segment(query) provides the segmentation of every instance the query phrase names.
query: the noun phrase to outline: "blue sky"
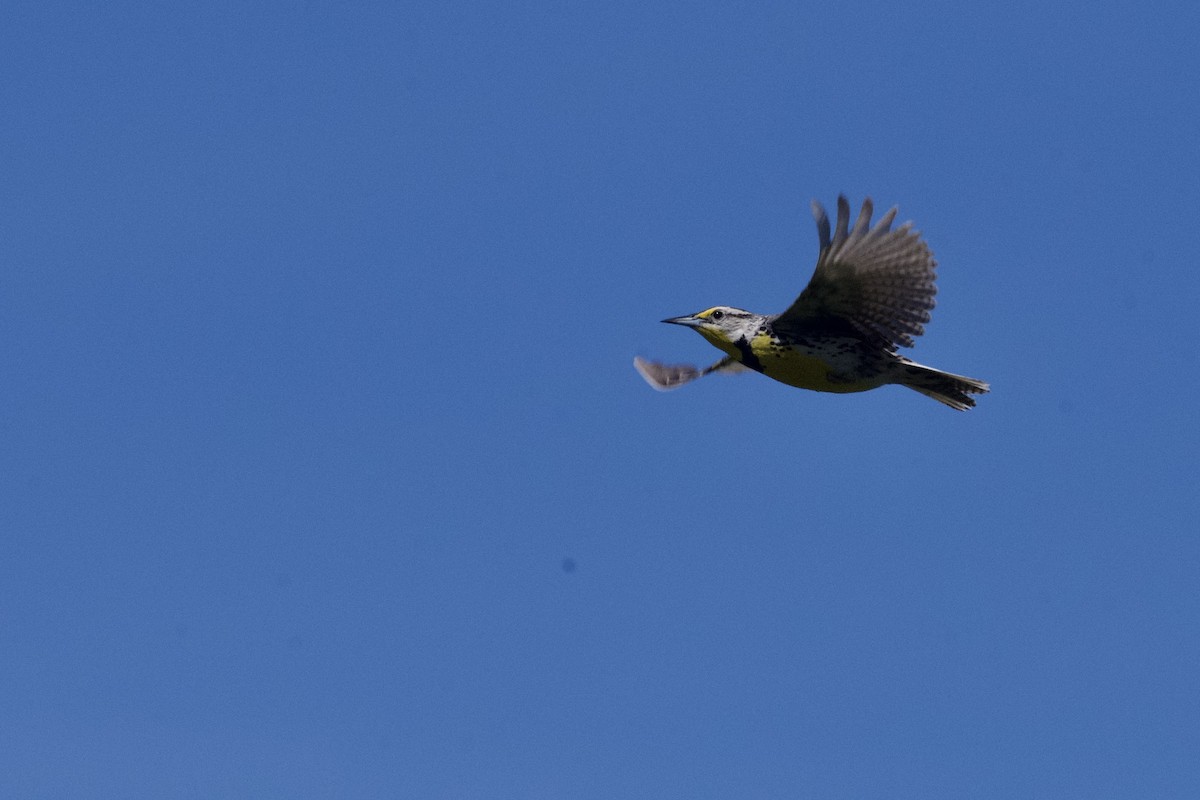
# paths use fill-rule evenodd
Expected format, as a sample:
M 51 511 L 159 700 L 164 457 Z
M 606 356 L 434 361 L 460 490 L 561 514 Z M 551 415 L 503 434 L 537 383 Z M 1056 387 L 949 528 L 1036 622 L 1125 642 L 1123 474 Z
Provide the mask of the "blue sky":
M 0 794 L 6 797 L 688 798 L 1195 797 L 1200 791 L 1200 569 L 1196 218 L 1200 214 L 1199 13 L 1194 3 L 1107 3 L 1079 14 L 1060 4 L 680 4 L 188 3 L 169 5 L 9 2 L 1 13 L 0 411 Z M 651 391 L 630 366 L 633 355 L 706 364 L 718 354 L 697 336 L 657 321 L 722 303 L 776 313 L 805 285 L 817 252 L 809 200 L 831 205 L 840 191 L 916 221 L 940 261 L 939 308 L 912 358 L 993 382 L 993 393 L 964 415 L 896 386 L 850 397 L 802 392 L 754 375 L 709 378 L 668 395 Z

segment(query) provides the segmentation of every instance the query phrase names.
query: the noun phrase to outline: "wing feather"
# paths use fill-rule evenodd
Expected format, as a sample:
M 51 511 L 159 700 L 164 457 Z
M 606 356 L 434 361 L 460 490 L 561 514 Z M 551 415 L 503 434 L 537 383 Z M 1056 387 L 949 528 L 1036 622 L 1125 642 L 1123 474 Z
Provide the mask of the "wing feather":
M 660 391 L 669 391 L 713 372 L 737 373 L 750 370 L 731 356 L 726 357 L 703 369 L 687 364 L 671 364 L 649 361 L 640 357 L 634 357 L 634 367 L 652 387 Z
M 837 220 L 831 239 L 829 219 L 823 207 L 814 200 L 813 207 L 821 248 L 813 276 L 809 284 L 792 305 L 773 322 L 775 328 L 800 334 L 807 330 L 822 327 L 844 328 L 847 323 L 859 334 L 889 349 L 914 346 L 914 337 L 921 335 L 935 305 L 936 261 L 927 245 L 908 222 L 891 230 L 898 208 L 890 208 L 872 228 L 873 202 L 865 199 L 852 229 L 849 224 L 850 205 L 844 196 L 838 196 Z

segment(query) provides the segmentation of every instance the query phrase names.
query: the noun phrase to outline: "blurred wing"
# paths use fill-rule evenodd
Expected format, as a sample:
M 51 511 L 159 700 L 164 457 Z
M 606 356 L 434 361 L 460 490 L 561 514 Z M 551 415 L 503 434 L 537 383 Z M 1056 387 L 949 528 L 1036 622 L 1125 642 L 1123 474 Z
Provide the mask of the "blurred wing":
M 912 347 L 915 337 L 921 335 L 934 307 L 936 263 L 928 246 L 907 222 L 895 231 L 890 228 L 898 210 L 893 206 L 874 227 L 869 227 L 874 204 L 867 198 L 853 227 L 848 229 L 850 207 L 844 196 L 839 196 L 837 225 L 832 238 L 828 216 L 819 203 L 813 201 L 813 213 L 817 224 L 821 248 L 814 274 L 809 284 L 792 305 L 772 323 L 779 330 L 799 336 L 815 327 L 835 329 L 849 323 L 854 331 L 891 350 L 898 345 Z
M 739 372 L 748 370 L 730 355 L 703 370 L 692 365 L 678 364 L 674 365 L 648 361 L 636 356 L 633 365 L 646 381 L 654 388 L 660 391 L 672 390 L 703 376 L 717 371 L 730 372 Z

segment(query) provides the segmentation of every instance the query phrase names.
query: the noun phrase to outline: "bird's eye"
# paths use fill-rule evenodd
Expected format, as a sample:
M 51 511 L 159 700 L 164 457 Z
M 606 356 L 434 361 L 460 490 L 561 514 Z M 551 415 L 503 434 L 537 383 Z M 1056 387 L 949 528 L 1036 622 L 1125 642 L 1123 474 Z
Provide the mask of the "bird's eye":
M 724 318 L 725 314 L 722 310 L 714 310 L 710 315 L 710 319 L 714 321 L 719 321 Z

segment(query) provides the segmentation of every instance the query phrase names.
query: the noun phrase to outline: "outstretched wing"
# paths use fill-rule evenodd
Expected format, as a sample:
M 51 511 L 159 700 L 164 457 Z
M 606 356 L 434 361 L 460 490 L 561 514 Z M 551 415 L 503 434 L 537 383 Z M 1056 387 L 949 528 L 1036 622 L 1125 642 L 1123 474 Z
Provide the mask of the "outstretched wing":
M 850 207 L 844 196 L 839 196 L 837 224 L 831 240 L 829 219 L 823 207 L 814 200 L 813 211 L 819 233 L 821 249 L 812 279 L 793 304 L 772 323 L 777 330 L 799 336 L 808 330 L 844 327 L 847 323 L 859 334 L 890 350 L 898 345 L 912 347 L 915 337 L 921 335 L 934 307 L 936 263 L 928 246 L 907 222 L 896 230 L 890 229 L 898 210 L 893 206 L 874 227 L 869 227 L 874 205 L 869 198 L 865 200 L 853 228 L 848 230 Z
M 748 369 L 730 355 L 702 370 L 692 365 L 680 364 L 672 365 L 649 361 L 635 356 L 634 367 L 653 388 L 662 391 L 672 390 L 715 371 L 740 372 Z

